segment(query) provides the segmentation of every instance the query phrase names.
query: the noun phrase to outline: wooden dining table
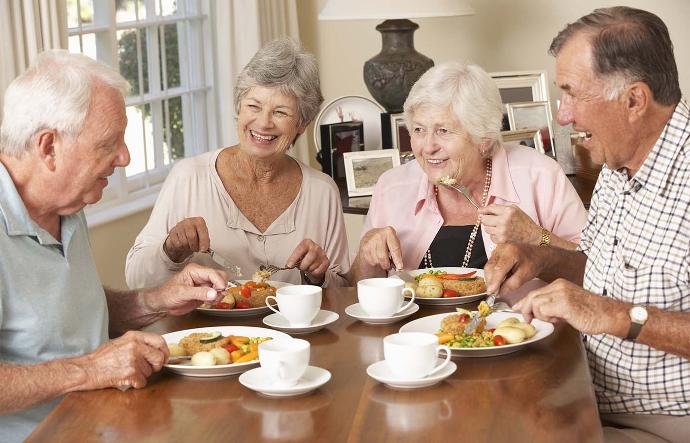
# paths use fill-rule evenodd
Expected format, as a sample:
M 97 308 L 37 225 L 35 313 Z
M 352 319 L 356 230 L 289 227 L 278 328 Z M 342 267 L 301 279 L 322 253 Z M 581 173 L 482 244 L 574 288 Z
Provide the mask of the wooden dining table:
M 383 337 L 398 331 L 403 324 L 415 318 L 453 311 L 452 307 L 423 307 L 410 318 L 389 325 L 368 325 L 348 316 L 344 309 L 357 301 L 355 288 L 325 288 L 322 308 L 339 313 L 340 318 L 323 330 L 299 336 L 311 342 L 311 365 L 327 369 L 333 374 L 330 381 L 312 393 L 298 397 L 267 398 L 240 385 L 237 375 L 212 378 L 193 378 L 176 375 L 164 370 L 152 376 L 145 388 L 122 391 L 114 389 L 72 393 L 66 396 L 29 437 L 29 442 L 50 441 L 80 442 L 257 441 L 379 442 L 408 441 L 441 442 L 594 442 L 603 440 L 593 388 L 581 339 L 578 333 L 566 324 L 557 324 L 553 334 L 516 352 L 502 356 L 478 358 L 466 357 L 454 358 L 459 370 L 444 381 L 432 387 L 412 390 L 393 390 L 369 377 L 366 372 L 368 366 L 383 359 Z M 243 318 L 220 318 L 194 312 L 180 317 L 168 317 L 149 326 L 144 330 L 161 333 L 206 326 L 262 326 L 262 316 Z

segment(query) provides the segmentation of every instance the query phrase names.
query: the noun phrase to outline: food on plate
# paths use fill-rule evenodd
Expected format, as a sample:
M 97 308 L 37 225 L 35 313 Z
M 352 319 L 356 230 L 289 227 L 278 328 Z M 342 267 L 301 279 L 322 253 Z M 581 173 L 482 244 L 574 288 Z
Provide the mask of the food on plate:
M 461 348 L 492 347 L 520 343 L 536 335 L 536 328 L 532 325 L 513 317 L 504 320 L 494 329 L 486 329 L 486 321 L 485 317 L 488 311 L 483 309 L 480 302 L 479 312 L 483 314 L 475 332 L 471 334 L 465 334 L 464 330 L 471 320 L 472 312 L 458 308 L 457 313 L 446 316 L 442 319 L 439 332 L 437 334 L 440 344 L 444 344 L 452 348 Z
M 249 362 L 258 359 L 258 344 L 272 338 L 268 337 L 223 336 L 221 332 L 214 331 L 202 333 L 192 333 L 182 338 L 179 343 L 168 343 L 170 358 L 188 356 L 192 356 L 189 364 L 193 366 L 205 366 L 220 365 Z M 174 364 L 186 364 L 183 360 Z
M 201 305 L 202 308 L 223 309 L 239 309 L 256 308 L 265 306 L 267 296 L 271 295 L 275 295 L 276 288 L 267 283 L 266 278 L 271 275 L 264 271 L 258 271 L 254 273 L 254 279 L 246 282 L 240 286 L 236 286 L 228 287 L 225 295 L 221 301 L 214 304 L 205 303 Z
M 405 287 L 410 287 L 416 291 L 416 297 L 425 298 L 442 298 L 456 297 L 480 294 L 486 292 L 486 284 L 482 277 L 475 276 L 476 271 L 460 274 L 450 274 L 444 271 L 436 270 L 430 270 L 425 273 L 415 276 L 415 280 L 418 282 L 416 286 L 412 283 L 406 283 Z

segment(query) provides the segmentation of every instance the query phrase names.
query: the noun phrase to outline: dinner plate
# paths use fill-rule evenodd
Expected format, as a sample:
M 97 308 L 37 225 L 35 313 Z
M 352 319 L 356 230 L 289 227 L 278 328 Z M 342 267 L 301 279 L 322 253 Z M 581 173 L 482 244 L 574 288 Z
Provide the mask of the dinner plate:
M 268 306 L 262 306 L 262 307 L 242 309 L 226 309 L 204 308 L 196 308 L 196 311 L 208 315 L 220 317 L 226 317 L 233 318 L 254 316 L 272 312 Z M 292 283 L 289 283 L 269 280 L 267 283 L 276 288 L 292 285 Z M 251 280 L 238 280 L 238 282 L 243 284 Z
M 172 344 L 177 343 L 186 336 L 193 333 L 221 332 L 225 336 L 234 335 L 238 336 L 253 337 L 290 338 L 290 336 L 282 332 L 270 329 L 257 327 L 235 326 L 214 326 L 212 327 L 207 327 L 183 330 L 169 333 L 161 335 L 167 343 Z M 232 375 L 241 373 L 259 365 L 258 359 L 250 362 L 233 364 L 206 366 L 197 366 L 174 364 L 166 364 L 163 366 L 174 373 L 187 376 L 196 377 L 212 377 Z
M 553 324 L 535 319 L 531 323 L 537 330 L 536 334 L 531 338 L 520 343 L 514 344 L 507 344 L 502 346 L 479 348 L 450 348 L 453 357 L 463 356 L 464 357 L 489 357 L 511 353 L 519 350 L 532 343 L 542 340 L 550 335 L 554 330 Z M 451 314 L 447 313 L 443 313 L 416 319 L 404 325 L 400 328 L 400 332 L 416 332 L 437 333 L 440 328 L 441 320 Z M 499 323 L 509 317 L 515 317 L 522 321 L 525 321 L 521 314 L 510 312 L 496 312 L 489 315 L 486 319 L 487 324 L 486 328 L 496 328 Z
M 324 106 L 317 116 L 313 128 L 313 140 L 318 154 L 321 150 L 320 129 L 320 125 L 335 123 L 354 121 L 359 121 L 363 122 L 364 141 L 365 150 L 374 150 L 381 149 L 381 125 L 380 114 L 385 112 L 385 109 L 370 99 L 362 96 L 350 95 L 341 97 L 335 99 Z M 342 112 L 343 118 L 341 119 L 338 114 L 339 110 Z
M 486 291 L 481 293 L 467 296 L 440 298 L 415 297 L 415 302 L 421 305 L 440 306 L 452 306 L 464 304 L 483 299 L 486 295 Z M 483 269 L 456 267 L 437 267 L 433 268 L 421 269 L 409 271 L 409 275 L 415 276 L 426 273 L 430 271 L 444 271 L 450 274 L 461 274 L 476 271 L 475 276 L 484 278 L 484 273 Z M 396 276 L 390 276 L 393 278 L 400 278 Z M 405 296 L 406 300 L 410 298 L 409 296 Z

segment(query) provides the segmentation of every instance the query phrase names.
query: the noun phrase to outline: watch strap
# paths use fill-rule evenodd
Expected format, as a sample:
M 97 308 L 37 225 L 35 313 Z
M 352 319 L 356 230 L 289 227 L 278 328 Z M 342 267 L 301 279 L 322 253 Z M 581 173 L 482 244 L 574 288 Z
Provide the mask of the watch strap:
M 550 245 L 551 237 L 551 232 L 548 230 L 542 227 L 541 232 L 541 239 L 539 245 L 540 246 L 546 246 Z
M 643 324 L 636 322 L 631 320 L 630 328 L 626 337 L 627 340 L 635 340 L 638 336 L 642 328 Z

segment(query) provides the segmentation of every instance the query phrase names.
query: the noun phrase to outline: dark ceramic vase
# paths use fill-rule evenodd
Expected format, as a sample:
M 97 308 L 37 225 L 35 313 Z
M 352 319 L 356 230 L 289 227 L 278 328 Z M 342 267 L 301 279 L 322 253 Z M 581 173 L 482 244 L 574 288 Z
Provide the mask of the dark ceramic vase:
M 415 22 L 405 19 L 387 20 L 375 27 L 382 35 L 382 51 L 364 64 L 364 81 L 370 93 L 388 112 L 393 114 L 402 112 L 404 103 L 412 86 L 422 74 L 434 65 L 431 59 L 417 52 L 414 47 L 413 35 L 418 26 Z

